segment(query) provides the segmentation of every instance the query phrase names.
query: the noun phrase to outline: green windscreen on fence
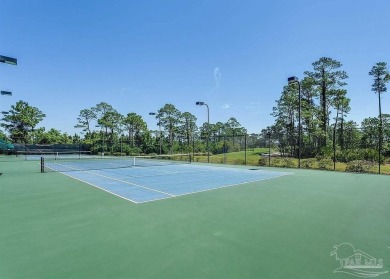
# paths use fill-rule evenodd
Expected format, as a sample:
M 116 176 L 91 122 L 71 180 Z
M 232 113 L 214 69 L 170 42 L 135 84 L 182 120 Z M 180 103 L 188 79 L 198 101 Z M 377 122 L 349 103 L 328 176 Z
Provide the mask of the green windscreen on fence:
M 81 171 L 105 169 L 139 167 L 160 166 L 178 164 L 187 164 L 191 163 L 191 156 L 187 154 L 178 154 L 174 155 L 161 155 L 139 156 L 117 156 L 119 157 L 111 156 L 82 156 L 74 158 L 56 157 L 41 158 L 41 172 L 52 171 L 64 172 L 71 171 Z

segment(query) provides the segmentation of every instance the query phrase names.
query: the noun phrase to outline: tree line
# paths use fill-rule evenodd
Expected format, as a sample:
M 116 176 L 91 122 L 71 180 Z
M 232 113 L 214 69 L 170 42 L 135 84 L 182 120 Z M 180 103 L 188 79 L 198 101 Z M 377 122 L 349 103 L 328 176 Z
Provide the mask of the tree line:
M 9 133 L 8 137 L 4 133 L 0 134 L 4 139 L 8 138 L 12 142 L 26 144 L 77 144 L 82 143 L 94 152 L 100 152 L 104 150 L 111 153 L 142 154 L 156 153 L 169 154 L 181 152 L 206 152 L 219 153 L 223 151 L 238 150 L 239 146 L 240 137 L 248 132 L 233 116 L 225 122 L 209 123 L 205 122 L 199 128 L 196 123 L 197 118 L 189 112 L 182 112 L 172 104 L 166 104 L 155 113 L 150 113 L 156 119 L 159 129 L 154 131 L 148 129 L 147 123 L 142 116 L 132 112 L 123 115 L 106 102 L 101 102 L 93 107 L 82 109 L 77 117 L 74 128 L 79 128 L 80 132 L 72 136 L 53 128 L 47 131 L 43 127 L 37 128 L 38 123 L 42 121 L 46 115 L 36 107 L 32 107 L 27 102 L 19 101 L 12 106 L 7 115 L 3 119 L 2 127 Z M 221 137 L 231 137 L 232 141 L 221 146 L 220 141 Z
M 281 153 L 297 157 L 299 151 L 303 158 L 310 158 L 318 156 L 326 156 L 331 157 L 334 148 L 342 156 L 351 151 L 363 153 L 364 149 L 371 149 L 364 151 L 380 157 L 380 153 L 374 153 L 373 149 L 390 150 L 390 114 L 382 114 L 381 101 L 381 95 L 387 91 L 386 84 L 390 79 L 389 71 L 385 62 L 376 63 L 368 73 L 373 79 L 371 90 L 378 95 L 378 117 L 365 118 L 360 125 L 351 120 L 346 120 L 351 109 L 350 104 L 351 100 L 348 96 L 347 86 L 348 74 L 343 70 L 340 62 L 328 57 L 323 57 L 311 64 L 313 69 L 303 72 L 304 77 L 299 83 L 295 82 L 284 86 L 280 98 L 278 99 L 271 115 L 275 117 L 275 123 L 262 130 L 263 137 L 272 136 L 273 143 L 277 146 Z M 299 150 L 299 134 L 301 134 L 301 145 Z M 374 100 L 373 96 L 367 95 L 368 100 Z
M 77 119 L 78 123 L 75 127 L 80 128 L 85 132 L 84 142 L 93 145 L 95 150 L 102 150 L 102 146 L 110 144 L 111 152 L 119 152 L 129 154 L 145 154 L 156 153 L 169 154 L 181 152 L 206 152 L 208 148 L 212 153 L 218 153 L 218 147 L 213 142 L 213 138 L 224 135 L 233 137 L 237 135 L 246 134 L 246 129 L 233 117 L 229 118 L 226 123 L 218 122 L 214 124 L 205 122 L 199 128 L 196 123 L 197 118 L 189 112 L 182 112 L 172 104 L 166 104 L 155 112 L 149 113 L 149 117 L 153 116 L 156 120 L 159 129 L 154 131 L 148 129 L 147 125 L 142 116 L 132 112 L 122 115 L 110 105 L 104 102 L 102 102 L 91 108 L 81 110 Z M 97 132 L 94 127 L 99 129 Z M 211 143 L 207 146 L 206 142 Z M 106 151 L 110 151 L 108 147 Z
M 375 160 L 378 155 L 378 149 L 390 152 L 390 114 L 382 114 L 381 95 L 387 91 L 386 84 L 390 79 L 389 71 L 385 62 L 376 63 L 368 73 L 373 79 L 371 90 L 378 95 L 378 117 L 365 118 L 360 125 L 347 118 L 351 108 L 347 88 L 348 74 L 342 68 L 341 62 L 327 57 L 323 57 L 312 63 L 312 69 L 305 71 L 299 84 L 293 83 L 284 86 L 272 112 L 276 122 L 258 133 L 245 136 L 248 132 L 233 116 L 225 122 L 205 123 L 198 127 L 196 123 L 197 118 L 189 112 L 182 112 L 172 104 L 166 104 L 158 110 L 147 117 L 155 117 L 159 129 L 155 131 L 149 130 L 143 116 L 130 112 L 122 115 L 108 103 L 101 102 L 90 108 L 81 109 L 74 126 L 80 129 L 80 133 L 69 135 L 54 128 L 47 130 L 43 127 L 36 128 L 46 116 L 42 111 L 24 101 L 17 101 L 3 118 L 1 125 L 9 134 L 0 131 L 0 139 L 7 139 L 15 143 L 55 144 L 77 144 L 81 142 L 87 146 L 94 152 L 106 151 L 116 153 L 160 153 L 164 154 L 182 152 L 204 152 L 209 151 L 214 154 L 232 151 L 239 151 L 243 146 L 243 140 L 248 147 L 267 147 L 270 143 L 283 154 L 295 157 L 300 153 L 303 159 L 321 156 L 331 157 L 332 150 L 337 149 L 338 156 L 345 158 L 354 157 L 358 153 Z M 301 142 L 299 150 L 299 134 L 301 134 Z

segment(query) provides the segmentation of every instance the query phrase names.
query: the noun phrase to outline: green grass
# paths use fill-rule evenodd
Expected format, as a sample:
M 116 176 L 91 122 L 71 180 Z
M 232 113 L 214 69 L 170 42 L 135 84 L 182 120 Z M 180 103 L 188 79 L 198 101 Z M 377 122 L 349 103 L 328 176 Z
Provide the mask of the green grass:
M 390 263 L 389 245 L 390 177 L 373 175 L 290 169 L 291 175 L 269 180 L 137 205 L 58 173 L 39 173 L 39 163 L 20 161 L 16 162 L 0 161 L 0 168 L 4 173 L 0 178 L 0 278 L 10 279 L 23 278 L 76 278 L 224 278 L 351 278 L 349 274 L 332 274 L 339 264 L 330 254 L 334 245 L 344 242 L 349 242 L 359 249 L 377 258 L 382 258 L 387 271 Z M 287 171 L 279 168 L 265 170 Z
M 238 152 L 232 152 L 224 154 L 218 154 L 210 156 L 210 163 L 222 164 L 241 165 L 245 165 L 245 151 Z M 256 148 L 251 150 L 247 150 L 246 159 L 246 164 L 253 166 L 258 166 L 261 154 L 268 154 L 268 148 Z M 289 157 L 284 158 L 280 158 L 271 157 L 271 166 L 276 167 L 283 167 L 298 168 L 298 159 Z M 301 167 L 304 168 L 316 169 L 320 169 L 319 162 L 314 158 L 310 159 L 301 159 Z M 347 164 L 342 162 L 336 162 L 336 166 L 335 170 L 338 171 L 345 172 L 346 170 Z M 381 165 L 381 174 L 385 174 L 390 175 L 390 164 Z M 203 154 L 202 156 L 195 156 L 194 159 L 195 162 L 207 162 L 207 154 Z M 325 167 L 326 170 L 333 170 L 333 164 L 332 159 L 329 159 Z M 378 173 L 378 165 L 374 165 L 369 171 L 369 173 Z M 308 168 L 304 166 L 304 162 L 309 160 L 313 161 Z M 268 158 L 264 157 L 267 167 L 268 165 Z M 271 154 L 276 150 L 271 150 Z
M 223 163 L 239 165 L 243 165 L 245 161 L 245 151 L 240 151 L 238 152 L 232 152 L 225 154 L 227 155 L 222 154 L 218 154 L 210 156 L 210 163 Z M 262 153 L 263 154 L 268 153 L 268 148 L 256 148 L 252 149 L 248 149 L 247 152 L 246 156 L 247 164 L 250 165 L 258 165 L 258 161 Z M 207 154 L 202 155 L 204 156 L 195 156 L 194 159 L 195 162 L 207 162 Z

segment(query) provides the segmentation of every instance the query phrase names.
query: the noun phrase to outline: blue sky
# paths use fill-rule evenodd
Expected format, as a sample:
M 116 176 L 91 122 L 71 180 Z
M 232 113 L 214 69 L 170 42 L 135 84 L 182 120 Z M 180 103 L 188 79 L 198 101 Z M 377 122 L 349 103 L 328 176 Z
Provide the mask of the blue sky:
M 0 111 L 7 110 L 19 100 L 23 100 L 43 111 L 47 116 L 40 126 L 58 129 L 72 134 L 78 131 L 73 128 L 80 110 L 91 107 L 102 101 L 110 104 L 122 114 L 133 112 L 142 115 L 150 129 L 157 129 L 156 122 L 148 113 L 157 110 L 167 103 L 173 103 L 181 112 L 188 111 L 195 115 L 200 125 L 207 120 L 206 108 L 194 106 L 196 101 L 204 101 L 210 105 L 210 122 L 226 122 L 232 115 L 251 133 L 257 133 L 275 121 L 270 114 L 289 75 L 303 76 L 303 72 L 312 69 L 311 63 L 324 56 L 339 60 L 349 75 L 347 90 L 352 103 L 349 119 L 359 122 L 364 118 L 378 115 L 377 96 L 371 91 L 372 77 L 367 74 L 375 63 L 381 61 L 390 63 L 390 37 L 387 30 L 390 25 L 390 0 L 358 1 L 354 0 L 238 1 L 219 0 L 165 1 L 116 1 L 82 0 L 54 1 L 0 0 L 1 18 L 0 54 L 18 58 L 18 66 L 0 65 L 0 89 L 14 92 L 12 97 L 1 96 Z M 390 92 L 383 95 L 383 113 L 390 113 Z

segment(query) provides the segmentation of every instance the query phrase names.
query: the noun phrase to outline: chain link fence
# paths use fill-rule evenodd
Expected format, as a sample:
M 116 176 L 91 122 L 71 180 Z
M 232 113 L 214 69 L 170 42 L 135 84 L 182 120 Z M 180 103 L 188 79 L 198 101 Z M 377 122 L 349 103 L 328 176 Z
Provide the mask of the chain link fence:
M 331 170 L 365 173 L 377 173 L 390 174 L 390 139 L 387 132 L 380 137 L 378 131 L 375 127 L 368 127 L 360 128 L 356 127 L 345 129 L 335 129 L 331 126 L 326 133 L 326 144 L 320 147 L 315 145 L 315 135 L 302 132 L 301 146 L 298 145 L 298 133 L 278 135 L 267 134 L 267 144 L 271 152 L 262 155 L 259 161 L 259 165 L 265 166 L 312 169 Z

